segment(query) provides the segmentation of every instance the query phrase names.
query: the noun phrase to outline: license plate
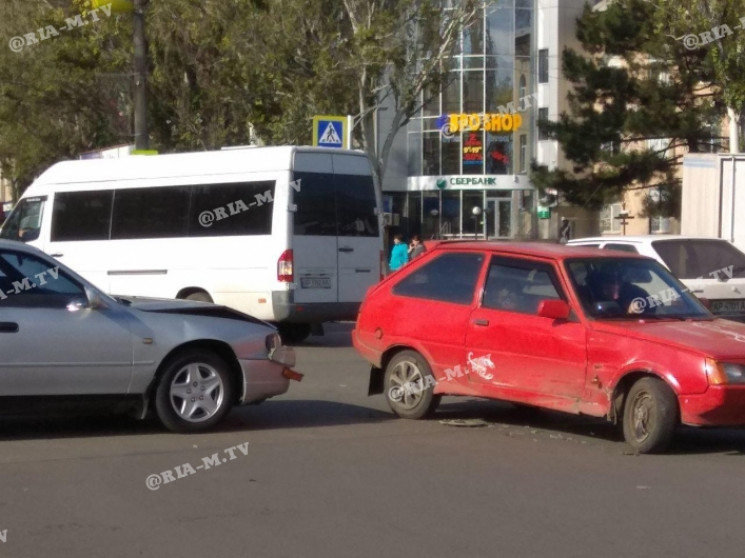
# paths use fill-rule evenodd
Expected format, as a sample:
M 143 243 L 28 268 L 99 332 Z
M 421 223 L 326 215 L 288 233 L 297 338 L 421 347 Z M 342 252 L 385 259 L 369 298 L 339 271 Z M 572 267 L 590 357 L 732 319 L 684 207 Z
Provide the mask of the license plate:
M 745 313 L 745 299 L 736 299 L 734 300 L 715 300 L 711 301 L 711 309 L 714 314 L 728 314 Z
M 332 288 L 331 281 L 331 277 L 300 277 L 301 288 L 312 289 L 328 289 Z

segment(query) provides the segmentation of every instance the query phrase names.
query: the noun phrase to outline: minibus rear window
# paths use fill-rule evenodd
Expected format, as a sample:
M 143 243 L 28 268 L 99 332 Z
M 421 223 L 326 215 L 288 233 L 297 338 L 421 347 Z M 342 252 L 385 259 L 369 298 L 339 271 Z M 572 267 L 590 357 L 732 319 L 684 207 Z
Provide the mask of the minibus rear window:
M 348 175 L 314 172 L 298 172 L 294 173 L 293 180 L 300 181 L 301 190 L 292 192 L 296 209 L 294 215 L 294 234 L 310 236 L 352 236 L 375 237 L 379 236 L 378 218 L 376 214 L 376 201 L 373 180 L 370 175 Z

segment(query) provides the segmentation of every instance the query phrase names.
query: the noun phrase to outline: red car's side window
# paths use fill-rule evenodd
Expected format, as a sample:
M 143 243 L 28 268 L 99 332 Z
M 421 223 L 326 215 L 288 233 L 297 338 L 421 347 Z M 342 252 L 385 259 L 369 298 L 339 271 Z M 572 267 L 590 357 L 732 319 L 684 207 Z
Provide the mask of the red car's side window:
M 395 285 L 392 291 L 394 295 L 434 300 L 459 304 L 469 304 L 473 301 L 475 289 L 484 259 L 483 253 L 446 253 L 432 260 L 407 276 Z
M 562 299 L 553 270 L 549 265 L 538 262 L 517 262 L 494 257 L 491 262 L 485 285 L 482 306 L 486 308 L 511 311 L 536 315 L 540 301 L 548 299 Z

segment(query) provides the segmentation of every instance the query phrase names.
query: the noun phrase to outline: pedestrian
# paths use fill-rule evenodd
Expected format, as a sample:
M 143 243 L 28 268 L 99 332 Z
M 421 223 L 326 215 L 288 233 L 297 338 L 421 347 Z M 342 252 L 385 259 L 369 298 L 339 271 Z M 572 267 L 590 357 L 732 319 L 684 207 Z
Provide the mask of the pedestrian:
M 407 247 L 403 242 L 403 236 L 400 234 L 395 234 L 393 239 L 394 244 L 391 251 L 391 255 L 389 265 L 391 271 L 397 270 L 404 266 L 409 261 Z
M 426 251 L 426 247 L 422 244 L 421 239 L 419 235 L 413 235 L 411 241 L 408 252 L 409 259 L 412 260 L 421 255 Z
M 559 235 L 559 243 L 566 244 L 570 240 L 571 232 L 571 226 L 569 220 L 565 217 L 563 217 Z

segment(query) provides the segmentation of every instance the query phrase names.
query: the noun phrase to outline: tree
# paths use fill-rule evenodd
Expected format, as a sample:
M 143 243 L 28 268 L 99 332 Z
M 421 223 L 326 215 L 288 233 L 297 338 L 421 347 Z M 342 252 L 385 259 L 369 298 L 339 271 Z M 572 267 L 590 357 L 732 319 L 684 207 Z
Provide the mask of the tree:
M 117 45 L 123 20 L 100 11 L 93 14 L 87 2 L 51 1 L 31 3 L 20 0 L 7 0 L 0 5 L 0 28 L 2 36 L 12 38 L 0 51 L 0 164 L 4 176 L 10 180 L 16 196 L 44 169 L 57 160 L 77 157 L 80 152 L 115 143 L 128 142 L 127 107 L 120 103 L 127 96 L 110 80 L 102 79 L 102 71 L 117 73 L 125 70 L 125 59 L 117 55 Z M 79 17 L 78 24 L 68 26 L 67 17 L 74 21 Z
M 461 32 L 475 21 L 476 15 L 476 1 L 470 0 L 455 2 L 453 7 L 442 7 L 445 3 L 440 0 L 424 0 L 413 2 L 406 0 L 344 0 L 344 6 L 351 28 L 349 40 L 349 61 L 357 70 L 355 79 L 358 107 L 354 118 L 360 127 L 359 138 L 371 161 L 378 183 L 382 184 L 391 148 L 396 134 L 447 81 L 453 55 L 458 45 Z M 376 111 L 383 106 L 391 109 L 393 115 L 389 129 L 382 131 L 384 139 L 380 148 L 377 144 L 375 134 Z
M 556 188 L 569 203 L 592 209 L 598 209 L 619 198 L 626 189 L 655 186 L 660 196 L 648 197 L 645 203 L 647 215 L 673 216 L 679 213 L 680 181 L 677 171 L 685 151 L 697 152 L 710 143 L 720 141 L 716 127 L 725 110 L 720 91 L 710 86 L 715 74 L 706 52 L 699 49 L 691 50 L 669 33 L 670 11 L 663 3 L 655 5 L 641 0 L 623 0 L 612 4 L 604 11 L 594 11 L 588 6 L 578 21 L 577 36 L 585 52 L 565 49 L 562 55 L 563 74 L 573 85 L 569 100 L 571 114 L 563 113 L 557 122 L 539 122 L 539 127 L 559 142 L 568 160 L 572 163 L 571 170 L 558 169 L 550 171 L 544 166 L 532 164 L 532 179 L 541 189 Z M 650 148 L 647 144 L 649 140 L 656 140 Z
M 703 82 L 714 90 L 726 108 L 729 124 L 729 147 L 731 153 L 741 152 L 739 129 L 742 123 L 742 114 L 745 107 L 745 32 L 745 14 L 741 0 L 685 0 L 673 2 L 667 0 L 661 9 L 664 16 L 661 22 L 661 28 L 668 31 L 669 36 L 681 42 L 688 49 L 702 52 L 705 57 L 706 66 L 709 71 L 701 76 Z
M 162 152 L 218 148 L 223 146 L 249 143 L 254 133 L 265 143 L 310 144 L 312 116 L 325 113 L 356 115 L 355 143 L 367 150 L 378 178 L 382 179 L 395 133 L 418 111 L 427 92 L 436 92 L 445 81 L 460 30 L 473 20 L 475 0 L 467 0 L 443 11 L 439 0 L 275 0 L 151 0 L 146 7 L 146 32 L 149 52 L 148 119 L 152 147 Z M 132 14 L 120 14 L 98 24 L 75 29 L 18 54 L 0 49 L 0 161 L 22 187 L 51 162 L 115 143 L 132 143 L 134 132 L 132 124 Z M 6 0 L 1 27 L 9 37 L 19 33 L 14 29 L 37 29 L 51 23 L 60 24 L 76 13 L 90 14 L 91 0 L 28 2 L 24 0 Z M 380 151 L 375 140 L 375 111 L 381 106 L 392 107 L 394 119 Z

